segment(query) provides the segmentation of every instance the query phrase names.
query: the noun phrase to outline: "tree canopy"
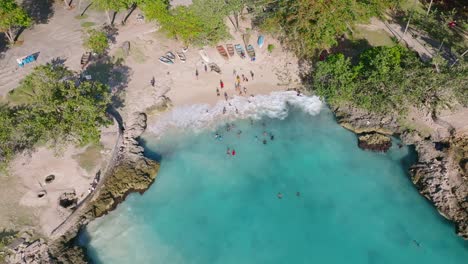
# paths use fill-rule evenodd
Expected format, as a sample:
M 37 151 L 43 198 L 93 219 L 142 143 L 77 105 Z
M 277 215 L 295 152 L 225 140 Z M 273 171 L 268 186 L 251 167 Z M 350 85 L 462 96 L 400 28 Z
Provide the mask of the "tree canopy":
M 313 88 L 317 94 L 327 99 L 331 104 L 336 105 L 343 103 L 350 103 L 373 112 L 382 112 L 405 111 L 407 107 L 411 105 L 420 107 L 424 106 L 432 110 L 437 110 L 442 106 L 446 106 L 456 101 L 466 105 L 468 92 L 468 80 L 466 76 L 468 72 L 466 65 L 462 64 L 456 67 L 443 66 L 438 74 L 431 64 L 422 63 L 415 54 L 400 46 L 392 47 L 376 47 L 368 49 L 360 55 L 358 63 L 354 65 L 342 54 L 335 54 L 330 56 L 324 61 L 317 63 L 314 73 Z
M 161 26 L 162 31 L 166 32 L 168 36 L 177 38 L 188 44 L 203 45 L 210 44 L 214 44 L 219 41 L 228 37 L 229 35 L 227 28 L 224 22 L 225 17 L 229 12 L 231 7 L 225 1 L 211 0 L 194 0 L 190 6 L 178 6 L 174 8 L 170 8 L 169 0 L 141 0 L 139 5 L 148 20 L 156 20 Z
M 5 164 L 12 156 L 14 152 L 33 147 L 37 142 L 52 142 L 54 146 L 69 143 L 83 145 L 99 141 L 101 126 L 110 124 L 110 120 L 105 112 L 110 102 L 110 94 L 108 86 L 98 82 L 80 81 L 73 72 L 60 65 L 47 64 L 38 67 L 20 83 L 19 87 L 9 93 L 9 99 L 14 103 L 12 107 L 0 106 L 0 120 L 2 124 L 0 131 L 0 163 Z
M 84 40 L 84 46 L 93 52 L 94 52 L 98 54 L 104 54 L 107 50 L 109 46 L 108 40 L 106 32 L 97 30 L 96 29 L 92 29 L 88 31 L 86 36 Z
M 4 32 L 10 42 L 14 42 L 15 36 L 15 29 L 19 27 L 27 27 L 31 25 L 32 21 L 28 15 L 22 8 L 18 6 L 14 0 L 2 0 L 0 3 L 0 32 Z
M 278 35 L 287 42 L 288 46 L 294 50 L 299 57 L 311 57 L 317 54 L 318 51 L 329 48 L 337 44 L 337 37 L 344 33 L 356 23 L 365 21 L 372 16 L 379 16 L 385 9 L 401 0 L 372 0 L 368 1 L 358 0 L 342 1 L 344 0 L 286 0 L 282 1 L 270 0 L 250 0 L 252 7 L 256 7 L 256 23 L 264 30 Z

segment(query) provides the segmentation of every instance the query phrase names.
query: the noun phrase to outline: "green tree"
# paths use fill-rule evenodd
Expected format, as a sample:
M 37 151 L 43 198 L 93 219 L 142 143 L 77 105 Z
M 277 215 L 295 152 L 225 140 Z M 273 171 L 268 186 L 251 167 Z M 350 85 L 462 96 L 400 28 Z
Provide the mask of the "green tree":
M 331 55 L 323 62 L 317 62 L 314 74 L 314 84 L 313 88 L 317 94 L 323 97 L 334 106 L 343 103 L 350 103 L 373 112 L 404 112 L 410 106 L 424 107 L 432 111 L 437 111 L 442 108 L 449 107 L 457 102 L 468 105 L 468 90 L 467 68 L 464 62 L 455 68 L 447 65 L 440 65 L 437 70 L 431 64 L 423 63 L 417 55 L 402 47 L 396 46 L 394 47 L 374 47 L 363 52 L 360 56 L 357 64 L 353 65 L 341 54 Z
M 14 0 L 2 0 L 0 3 L 0 32 L 4 32 L 8 39 L 10 43 L 13 43 L 15 39 L 15 30 L 20 27 L 27 27 L 31 25 L 31 19 L 23 9 L 18 6 Z
M 169 1 L 165 0 L 155 0 L 151 1 L 147 0 L 140 3 L 139 7 L 144 13 L 147 19 L 152 20 L 156 20 L 161 26 L 161 30 L 167 33 L 169 37 L 173 37 L 181 40 L 185 43 L 199 45 L 213 44 L 229 36 L 228 30 L 224 22 L 225 16 L 229 13 L 228 6 L 225 2 L 217 0 L 194 0 L 191 6 L 180 6 L 170 9 Z
M 107 16 L 109 25 L 113 24 L 113 19 L 111 19 L 111 17 L 110 12 L 113 11 L 113 15 L 114 15 L 120 11 L 128 9 L 133 2 L 135 2 L 136 1 L 128 0 L 91 0 L 92 4 L 99 9 L 105 11 Z
M 9 108 L 4 106 L 0 108 L 0 142 L 0 163 L 5 164 L 15 152 L 30 148 L 39 142 L 50 143 L 54 146 L 59 146 L 69 143 L 80 145 L 98 142 L 100 135 L 100 127 L 107 125 L 111 122 L 106 113 L 107 108 L 110 103 L 110 94 L 109 87 L 99 82 L 80 81 L 76 75 L 65 67 L 60 65 L 47 64 L 36 67 L 32 73 L 26 77 L 14 91 L 9 96 L 15 95 L 22 100 L 14 101 L 15 107 Z
M 87 35 L 84 41 L 84 46 L 94 52 L 101 55 L 105 53 L 109 47 L 109 45 L 107 35 L 105 32 L 92 29 L 87 32 Z
M 355 23 L 365 21 L 372 16 L 378 16 L 387 8 L 399 0 L 384 0 L 354 1 L 332 0 L 327 1 L 319 0 L 286 0 L 282 1 L 270 0 L 250 0 L 249 5 L 254 8 L 256 16 L 255 22 L 262 29 L 268 32 L 276 34 L 281 38 L 287 42 L 288 46 L 294 50 L 299 57 L 311 57 L 317 54 L 318 51 L 329 48 L 337 44 L 337 37 L 348 31 Z

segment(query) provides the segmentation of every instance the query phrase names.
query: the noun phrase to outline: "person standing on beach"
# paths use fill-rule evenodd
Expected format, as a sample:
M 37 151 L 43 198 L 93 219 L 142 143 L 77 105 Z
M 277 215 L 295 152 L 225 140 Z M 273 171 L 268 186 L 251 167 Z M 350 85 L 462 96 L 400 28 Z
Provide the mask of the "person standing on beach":
M 244 93 L 246 96 L 247 94 L 247 88 L 245 86 L 243 87 Z
M 236 76 L 237 72 L 234 68 L 233 73 L 233 75 Z
M 206 64 L 205 63 L 204 68 L 204 69 L 206 73 L 208 69 Z
M 198 74 L 198 70 L 197 68 L 195 72 L 196 78 L 198 81 L 199 72 Z
M 250 74 L 253 81 L 254 79 L 254 73 L 251 69 L 250 72 Z
M 155 85 L 155 77 L 153 76 L 150 82 L 150 83 L 152 86 L 153 88 Z
M 224 84 L 222 80 L 220 80 L 220 87 L 223 88 L 224 88 Z
M 216 92 L 217 96 L 220 96 L 220 92 L 218 88 L 216 88 Z
M 227 92 L 224 92 L 224 96 L 226 101 L 228 100 L 228 96 Z

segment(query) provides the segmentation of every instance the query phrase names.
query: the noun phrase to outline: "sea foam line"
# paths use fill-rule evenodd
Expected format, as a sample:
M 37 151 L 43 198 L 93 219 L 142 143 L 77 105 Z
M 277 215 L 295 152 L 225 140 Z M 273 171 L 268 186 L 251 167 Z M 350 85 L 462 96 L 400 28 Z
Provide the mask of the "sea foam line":
M 228 101 L 221 101 L 212 107 L 206 104 L 199 104 L 187 106 L 177 107 L 159 117 L 157 122 L 148 126 L 147 132 L 159 136 L 166 132 L 168 129 L 175 128 L 186 130 L 198 131 L 202 129 L 213 127 L 220 124 L 220 122 L 232 121 L 239 119 L 259 119 L 265 117 L 283 119 L 287 117 L 290 106 L 296 107 L 311 115 L 318 115 L 323 107 L 322 101 L 316 96 L 297 96 L 296 91 L 284 91 L 282 92 L 273 92 L 267 95 L 257 95 L 254 97 L 246 97 L 236 96 Z M 226 113 L 222 114 L 225 107 Z

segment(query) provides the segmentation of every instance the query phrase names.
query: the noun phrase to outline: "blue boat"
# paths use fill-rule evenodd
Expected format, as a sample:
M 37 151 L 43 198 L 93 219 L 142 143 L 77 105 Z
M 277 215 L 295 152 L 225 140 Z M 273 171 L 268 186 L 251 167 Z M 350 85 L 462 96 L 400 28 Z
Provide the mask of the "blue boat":
M 261 47 L 262 49 L 262 47 L 264 44 L 264 36 L 262 35 L 261 34 L 258 38 L 257 43 L 260 49 Z

